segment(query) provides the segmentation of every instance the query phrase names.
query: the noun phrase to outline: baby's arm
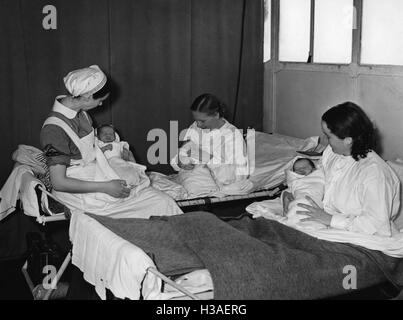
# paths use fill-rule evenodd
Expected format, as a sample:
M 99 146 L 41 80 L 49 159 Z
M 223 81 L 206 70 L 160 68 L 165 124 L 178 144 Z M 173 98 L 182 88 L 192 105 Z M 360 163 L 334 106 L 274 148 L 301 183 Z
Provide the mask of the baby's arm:
M 121 150 L 121 155 L 123 160 L 132 162 L 136 163 L 133 153 L 129 150 L 129 146 L 127 142 L 123 141 L 121 143 L 122 152 Z
M 289 208 L 289 204 L 294 200 L 295 200 L 294 196 L 290 192 L 286 191 L 284 191 L 281 196 L 283 207 L 283 215 L 286 216 Z
M 112 144 L 108 144 L 102 147 L 100 147 L 101 151 L 104 152 L 108 151 L 108 150 L 112 151 L 113 147 Z

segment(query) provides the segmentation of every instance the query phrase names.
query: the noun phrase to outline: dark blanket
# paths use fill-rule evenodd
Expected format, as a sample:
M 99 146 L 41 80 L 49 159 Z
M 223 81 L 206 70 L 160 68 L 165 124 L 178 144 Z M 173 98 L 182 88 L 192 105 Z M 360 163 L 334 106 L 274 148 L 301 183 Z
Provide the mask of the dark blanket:
M 396 275 L 400 261 L 378 252 L 351 245 L 335 243 L 319 240 L 274 221 L 261 218 L 253 220 L 246 216 L 238 220 L 222 221 L 212 214 L 205 212 L 191 212 L 183 215 L 164 217 L 155 217 L 149 220 L 141 219 L 113 219 L 100 216 L 90 215 L 95 219 L 120 236 L 141 248 L 152 257 L 160 272 L 171 275 L 204 268 L 208 269 L 213 279 L 215 299 L 311 299 L 322 298 L 349 293 L 343 286 L 343 281 L 349 274 L 342 272 L 346 266 L 353 266 L 357 271 L 357 288 L 362 289 L 385 281 L 385 275 Z

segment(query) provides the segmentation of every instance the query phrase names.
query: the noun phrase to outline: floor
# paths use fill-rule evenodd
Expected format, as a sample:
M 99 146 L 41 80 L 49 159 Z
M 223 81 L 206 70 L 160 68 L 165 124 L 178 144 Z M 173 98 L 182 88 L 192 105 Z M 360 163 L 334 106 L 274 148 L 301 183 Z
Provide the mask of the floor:
M 33 300 L 33 297 L 22 273 L 21 268 L 25 262 L 24 258 L 5 261 L 0 261 L 0 300 Z

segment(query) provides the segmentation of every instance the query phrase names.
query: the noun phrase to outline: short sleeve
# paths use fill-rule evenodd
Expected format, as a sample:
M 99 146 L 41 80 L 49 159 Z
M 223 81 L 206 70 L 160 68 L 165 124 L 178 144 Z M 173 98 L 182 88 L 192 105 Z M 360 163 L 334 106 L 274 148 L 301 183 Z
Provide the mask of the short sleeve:
M 43 150 L 48 160 L 47 162 L 48 166 L 59 164 L 69 166 L 73 155 L 71 151 L 71 141 L 67 134 L 62 129 L 55 125 L 45 125 L 42 129 L 40 135 L 40 142 Z

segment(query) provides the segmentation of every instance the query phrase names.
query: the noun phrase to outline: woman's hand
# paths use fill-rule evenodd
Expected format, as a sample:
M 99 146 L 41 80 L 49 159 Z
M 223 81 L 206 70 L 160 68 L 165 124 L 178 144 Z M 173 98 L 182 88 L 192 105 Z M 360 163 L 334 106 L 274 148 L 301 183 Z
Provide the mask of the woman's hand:
M 313 221 L 321 223 L 327 226 L 330 226 L 331 222 L 332 216 L 324 211 L 320 206 L 316 204 L 314 200 L 308 196 L 306 196 L 306 198 L 310 203 L 311 205 L 304 204 L 300 203 L 296 205 L 309 211 L 298 211 L 295 213 L 300 214 L 307 215 L 310 217 L 308 218 L 301 219 L 301 223 L 303 221 Z
M 106 193 L 113 197 L 118 198 L 125 198 L 129 196 L 130 194 L 130 188 L 128 188 L 125 180 L 112 180 L 105 183 L 105 188 L 104 193 Z
M 287 214 L 289 205 L 294 199 L 293 195 L 289 192 L 288 191 L 284 191 L 282 194 L 283 212 L 283 216 L 285 216 Z

